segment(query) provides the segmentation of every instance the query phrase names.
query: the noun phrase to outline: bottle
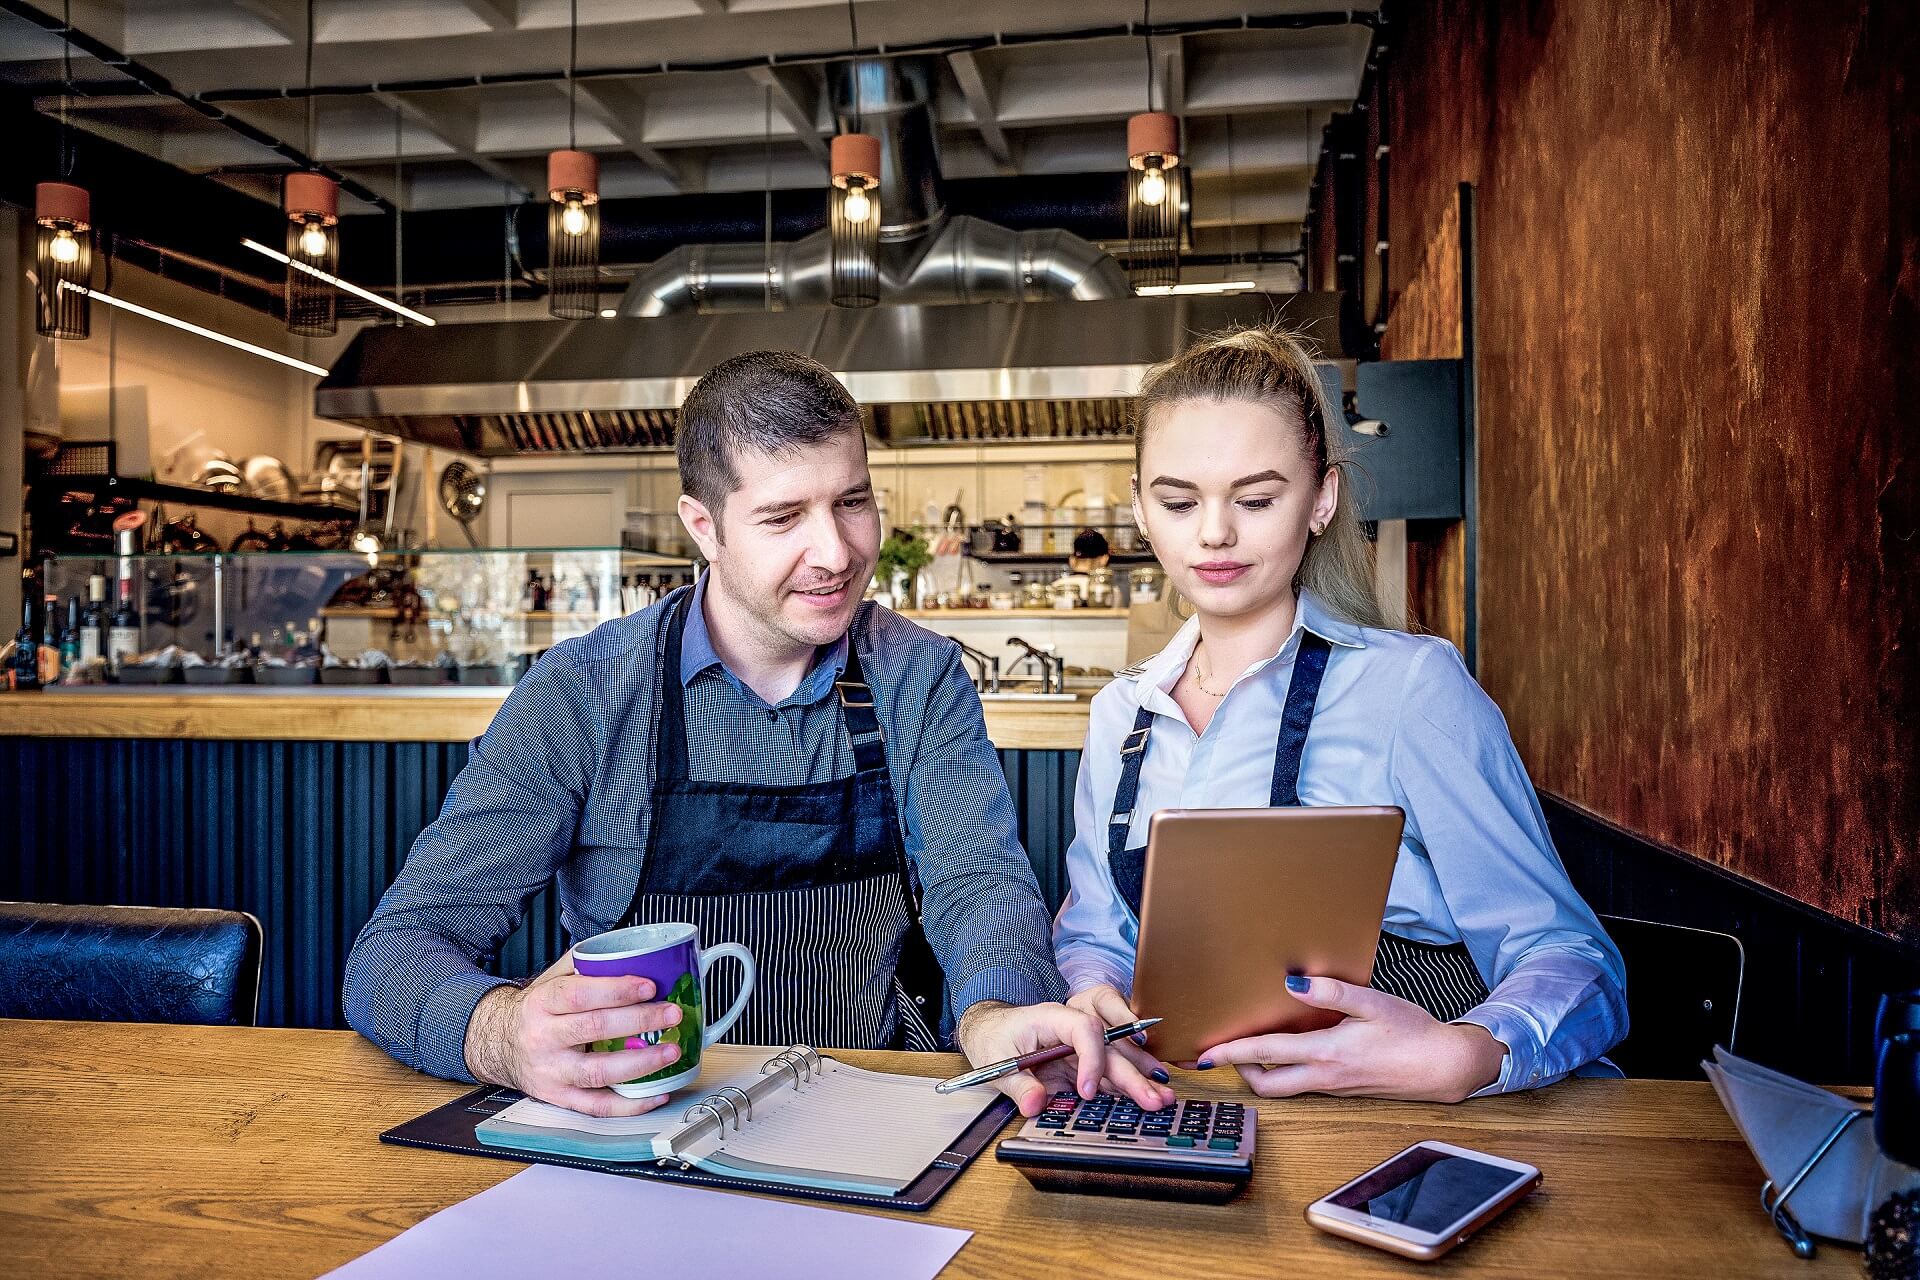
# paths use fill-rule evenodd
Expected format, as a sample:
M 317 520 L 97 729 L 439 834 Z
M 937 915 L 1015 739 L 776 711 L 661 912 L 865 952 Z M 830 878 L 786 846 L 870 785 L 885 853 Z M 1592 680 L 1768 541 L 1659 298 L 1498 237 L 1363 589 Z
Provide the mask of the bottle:
M 82 603 L 79 596 L 69 596 L 65 630 L 62 636 L 60 647 L 62 669 L 69 672 L 80 662 L 83 645 L 83 618 Z
M 61 657 L 58 597 L 49 592 L 45 597 L 43 610 L 40 616 L 39 661 L 39 680 L 43 688 L 59 683 L 63 668 Z
M 102 574 L 92 574 L 88 580 L 88 603 L 81 620 L 80 659 L 85 661 L 105 658 L 109 612 L 105 606 L 107 578 Z
M 36 585 L 30 578 L 23 584 L 22 601 L 22 623 L 15 642 L 16 646 L 8 668 L 9 683 L 13 689 L 25 691 L 39 689 L 39 640 L 40 630 L 38 614 L 41 603 Z
M 140 623 L 133 607 L 133 588 L 130 576 L 123 576 L 118 583 L 118 601 L 108 627 L 106 655 L 112 673 L 117 677 L 125 662 L 138 654 L 140 647 Z

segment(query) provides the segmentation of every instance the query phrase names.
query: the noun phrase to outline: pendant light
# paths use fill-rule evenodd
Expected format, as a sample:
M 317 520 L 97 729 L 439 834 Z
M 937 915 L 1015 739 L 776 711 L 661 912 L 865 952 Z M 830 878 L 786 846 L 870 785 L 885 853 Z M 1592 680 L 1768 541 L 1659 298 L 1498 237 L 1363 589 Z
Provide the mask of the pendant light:
M 574 148 L 576 130 L 577 0 L 570 0 L 568 83 L 568 148 L 549 153 L 547 171 L 549 203 L 548 244 L 549 312 L 558 318 L 590 318 L 598 315 L 600 226 L 597 156 Z
M 288 173 L 283 180 L 282 205 L 286 218 L 286 267 L 284 297 L 287 329 L 293 334 L 328 337 L 337 331 L 337 293 L 330 281 L 337 277 L 339 184 L 321 172 L 301 171 Z M 306 65 L 307 108 L 306 151 L 310 158 L 314 155 L 315 141 L 313 80 L 314 36 L 314 2 L 307 0 Z
M 878 240 L 881 218 L 879 191 L 881 152 L 879 139 L 862 130 L 860 76 L 857 65 L 853 73 L 855 131 L 834 136 L 830 148 L 831 187 L 829 193 L 830 265 L 830 299 L 834 305 L 851 308 L 867 308 L 878 303 Z M 848 1 L 848 15 L 852 49 L 858 51 L 859 43 L 853 0 Z
M 36 331 L 42 336 L 82 340 L 89 336 L 93 243 L 89 192 L 63 179 L 71 176 L 73 156 L 67 109 L 71 92 L 70 29 L 70 0 L 63 29 L 63 92 L 61 101 L 59 170 L 62 180 L 37 184 L 35 205 L 36 239 Z
M 1129 282 L 1135 287 L 1175 285 L 1179 276 L 1179 235 L 1185 200 L 1184 173 L 1180 166 L 1179 121 L 1170 113 L 1153 110 L 1154 69 L 1151 35 L 1147 33 L 1147 111 L 1132 116 L 1128 122 L 1128 197 L 1127 202 Z M 1143 28 L 1150 32 L 1150 0 L 1143 6 Z

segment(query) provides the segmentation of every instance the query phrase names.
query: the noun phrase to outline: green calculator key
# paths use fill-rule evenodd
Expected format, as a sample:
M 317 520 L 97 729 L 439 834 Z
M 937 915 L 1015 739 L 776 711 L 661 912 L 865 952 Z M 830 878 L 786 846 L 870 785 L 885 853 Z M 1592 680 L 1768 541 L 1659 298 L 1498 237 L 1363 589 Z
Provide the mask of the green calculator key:
M 1209 1148 L 1215 1150 L 1233 1150 L 1237 1148 L 1238 1144 L 1236 1139 L 1225 1137 L 1213 1137 L 1208 1144 Z
M 1196 1146 L 1196 1141 L 1193 1136 L 1181 1134 L 1168 1137 L 1165 1141 L 1167 1146 L 1184 1148 Z

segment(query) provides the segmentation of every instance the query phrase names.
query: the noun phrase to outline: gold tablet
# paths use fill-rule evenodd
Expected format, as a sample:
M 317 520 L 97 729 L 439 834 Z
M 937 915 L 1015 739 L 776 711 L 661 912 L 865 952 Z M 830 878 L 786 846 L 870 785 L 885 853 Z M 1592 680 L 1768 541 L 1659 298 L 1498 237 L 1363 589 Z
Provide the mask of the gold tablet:
M 1132 1004 L 1141 1016 L 1166 1019 L 1150 1031 L 1148 1048 L 1164 1061 L 1188 1065 L 1205 1049 L 1246 1035 L 1319 1029 L 1336 1024 L 1342 1015 L 1304 1005 L 1284 990 L 1288 974 L 1329 976 L 1360 985 L 1369 983 L 1404 821 L 1402 809 L 1386 806 L 1158 811 L 1151 817 Z

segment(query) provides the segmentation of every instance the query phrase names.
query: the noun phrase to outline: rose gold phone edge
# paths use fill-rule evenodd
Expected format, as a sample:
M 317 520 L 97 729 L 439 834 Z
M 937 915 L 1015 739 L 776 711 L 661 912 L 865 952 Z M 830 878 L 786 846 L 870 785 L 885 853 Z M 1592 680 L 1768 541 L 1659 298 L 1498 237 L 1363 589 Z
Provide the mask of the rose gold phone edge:
M 1432 1144 L 1438 1140 L 1423 1140 L 1397 1152 L 1312 1202 L 1305 1208 L 1304 1215 L 1309 1224 L 1328 1233 L 1419 1261 L 1433 1261 L 1445 1255 L 1537 1188 L 1543 1180 L 1540 1170 L 1530 1164 L 1531 1173 L 1504 1192 L 1484 1202 L 1461 1225 L 1433 1244 L 1421 1244 L 1379 1228 L 1316 1212 L 1336 1195 L 1402 1157 L 1416 1147 Z M 1491 1157 L 1489 1153 L 1454 1147 L 1489 1162 L 1497 1160 L 1510 1164 L 1527 1164 L 1505 1157 Z
M 1284 991 L 1288 971 L 1335 977 L 1359 985 L 1368 984 L 1405 821 L 1398 806 L 1318 806 L 1256 809 L 1165 809 L 1151 818 L 1133 994 L 1136 1010 L 1166 1020 L 1150 1034 L 1148 1049 L 1163 1060 L 1184 1066 L 1210 1046 L 1256 1033 L 1313 1030 L 1337 1024 L 1341 1015 L 1302 1004 Z M 1315 891 L 1298 894 L 1300 869 L 1311 866 Z M 1234 972 L 1242 981 L 1225 985 L 1215 980 L 1221 971 Z

